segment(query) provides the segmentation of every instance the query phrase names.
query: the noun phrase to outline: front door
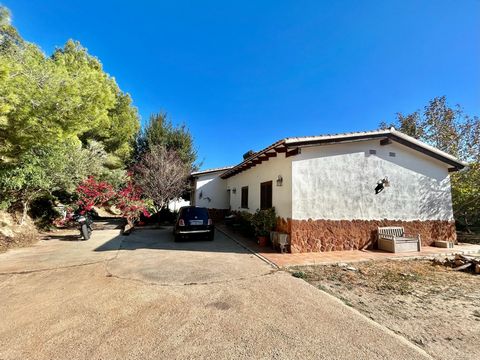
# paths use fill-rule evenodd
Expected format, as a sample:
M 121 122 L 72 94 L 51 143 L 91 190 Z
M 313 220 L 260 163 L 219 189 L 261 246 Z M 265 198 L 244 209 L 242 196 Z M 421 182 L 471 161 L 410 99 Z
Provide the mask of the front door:
M 261 197 L 260 202 L 260 206 L 262 210 L 271 208 L 272 206 L 272 181 L 267 181 L 269 182 L 265 182 L 261 183 L 261 188 L 260 195 Z

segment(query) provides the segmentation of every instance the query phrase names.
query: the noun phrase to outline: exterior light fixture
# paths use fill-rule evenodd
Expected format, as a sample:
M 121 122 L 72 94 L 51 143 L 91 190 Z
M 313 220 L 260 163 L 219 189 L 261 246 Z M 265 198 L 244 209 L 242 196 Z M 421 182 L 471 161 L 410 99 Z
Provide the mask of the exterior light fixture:
M 235 186 L 232 190 L 233 194 L 236 194 L 236 189 Z
M 283 179 L 281 175 L 278 175 L 276 182 L 276 185 L 280 187 L 281 186 L 283 185 Z

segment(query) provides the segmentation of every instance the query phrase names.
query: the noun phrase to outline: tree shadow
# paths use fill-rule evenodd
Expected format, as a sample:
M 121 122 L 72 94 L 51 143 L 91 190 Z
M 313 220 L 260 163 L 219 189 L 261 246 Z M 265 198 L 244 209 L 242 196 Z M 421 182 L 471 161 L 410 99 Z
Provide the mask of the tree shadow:
M 83 239 L 81 235 L 79 234 L 62 234 L 64 235 L 59 234 L 57 235 L 48 235 L 43 237 L 42 240 L 51 241 L 49 240 L 68 241 L 83 241 Z
M 103 217 L 105 218 L 100 218 L 95 220 L 93 225 L 93 229 L 96 230 L 106 230 L 121 229 L 125 226 L 126 222 L 123 218 L 109 217 Z
M 98 252 L 116 250 L 115 245 L 121 237 L 120 249 L 133 251 L 140 249 L 145 249 L 171 251 L 176 251 L 180 252 L 185 251 L 211 252 L 224 253 L 248 253 L 250 252 L 238 244 L 218 231 L 216 231 L 214 240 L 210 241 L 200 237 L 194 237 L 179 242 L 175 242 L 171 228 L 166 227 L 162 229 L 137 229 L 128 236 L 120 235 L 110 240 L 93 250 Z

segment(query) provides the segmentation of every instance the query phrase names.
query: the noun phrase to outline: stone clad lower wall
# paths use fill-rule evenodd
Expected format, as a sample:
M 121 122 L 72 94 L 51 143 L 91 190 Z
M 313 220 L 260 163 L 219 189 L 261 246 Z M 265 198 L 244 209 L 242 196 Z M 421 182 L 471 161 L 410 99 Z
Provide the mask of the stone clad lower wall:
M 288 224 L 290 236 L 291 250 L 292 253 L 308 252 L 316 252 L 360 249 L 376 244 L 377 228 L 385 226 L 400 226 L 404 227 L 407 234 L 415 235 L 420 234 L 423 247 L 430 245 L 436 240 L 441 240 L 456 241 L 455 223 L 451 221 L 432 220 L 426 221 L 406 221 L 384 220 L 289 220 L 283 220 L 283 224 Z
M 285 219 L 281 217 L 277 217 L 276 231 L 289 234 L 291 233 L 291 218 Z

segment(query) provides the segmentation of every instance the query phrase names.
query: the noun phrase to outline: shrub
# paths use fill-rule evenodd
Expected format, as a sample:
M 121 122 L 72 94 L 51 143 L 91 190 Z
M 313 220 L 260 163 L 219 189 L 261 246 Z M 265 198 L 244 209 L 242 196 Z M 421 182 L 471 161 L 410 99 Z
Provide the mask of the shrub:
M 129 177 L 128 181 L 124 188 L 116 192 L 111 184 L 104 182 L 97 182 L 93 177 L 89 177 L 78 186 L 77 190 L 78 198 L 77 205 L 82 212 L 88 212 L 95 206 L 104 206 L 108 204 L 113 204 L 121 211 L 122 215 L 132 227 L 134 223 L 140 219 L 140 213 L 147 217 L 151 216 L 142 197 L 142 190 L 134 184 L 133 180 Z
M 253 214 L 251 222 L 255 232 L 255 236 L 268 236 L 269 232 L 275 229 L 276 223 L 276 214 L 274 208 L 269 208 L 271 209 L 258 210 Z
M 253 214 L 250 213 L 246 211 L 242 211 L 237 214 L 238 218 L 238 223 L 239 221 L 241 231 L 244 235 L 248 236 L 252 236 L 255 234 L 255 230 L 252 222 L 253 218 Z
M 33 200 L 30 206 L 29 213 L 35 223 L 35 225 L 41 229 L 48 229 L 54 220 L 59 217 L 59 214 L 55 207 L 54 203 L 55 199 L 52 195 L 47 194 Z
M 302 279 L 306 279 L 307 277 L 306 273 L 302 271 L 294 271 L 291 273 L 293 277 L 299 278 Z
M 131 226 L 140 219 L 140 213 L 147 217 L 151 216 L 142 198 L 142 192 L 140 188 L 134 184 L 132 180 L 130 179 L 125 188 L 119 191 L 115 199 L 115 204 L 118 209 L 122 212 L 122 216 L 126 219 L 128 224 Z
M 116 194 L 113 186 L 106 182 L 99 182 L 95 180 L 91 175 L 78 186 L 76 191 L 78 195 L 78 199 L 77 204 L 82 211 L 89 211 L 95 206 L 103 206 L 105 205 L 114 198 Z

